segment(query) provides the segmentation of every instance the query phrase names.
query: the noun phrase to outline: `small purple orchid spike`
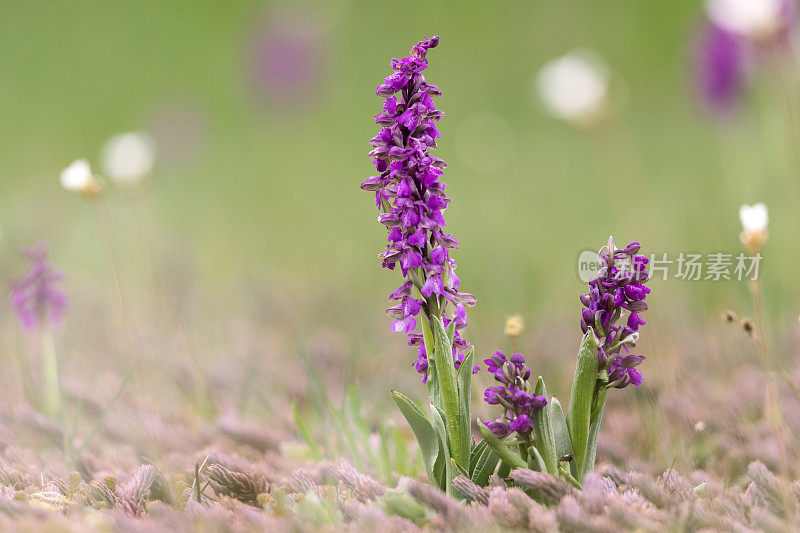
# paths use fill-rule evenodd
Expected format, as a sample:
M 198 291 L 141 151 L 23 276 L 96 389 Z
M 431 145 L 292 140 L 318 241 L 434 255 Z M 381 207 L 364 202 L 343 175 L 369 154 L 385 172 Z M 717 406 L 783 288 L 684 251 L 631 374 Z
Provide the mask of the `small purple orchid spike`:
M 651 290 L 644 284 L 648 281 L 647 258 L 637 254 L 641 245 L 635 241 L 620 249 L 616 248 L 612 239 L 601 249 L 598 256 L 605 265 L 594 279 L 590 280 L 588 293 L 580 296 L 580 300 L 584 307 L 581 316 L 581 329 L 585 334 L 589 326 L 593 328 L 601 343 L 598 350 L 599 368 L 607 370 L 610 384 L 620 389 L 630 384 L 641 385 L 644 376 L 635 368 L 646 358 L 641 355 L 630 354 L 629 350 L 634 347 L 638 337 L 639 326 L 646 324 L 640 314 L 648 308 L 644 300 Z M 627 319 L 622 323 L 623 313 L 627 313 Z
M 535 411 L 547 405 L 546 397 L 534 395 L 528 380 L 532 373 L 525 363 L 525 359 L 522 354 L 516 353 L 507 358 L 503 351 L 497 351 L 489 358 L 484 361 L 488 370 L 501 385 L 489 387 L 484 391 L 484 400 L 491 405 L 502 405 L 504 409 L 503 415 L 492 422 L 486 424 L 487 428 L 493 432 L 498 438 L 502 438 L 513 432 L 528 436 L 533 428 L 532 422 Z
M 31 330 L 44 326 L 48 322 L 59 323 L 67 306 L 67 297 L 57 285 L 62 277 L 61 273 L 53 269 L 47 260 L 48 246 L 44 243 L 40 243 L 34 246 L 25 248 L 22 252 L 29 260 L 30 264 L 26 275 L 15 283 L 12 289 L 12 303 L 24 329 Z

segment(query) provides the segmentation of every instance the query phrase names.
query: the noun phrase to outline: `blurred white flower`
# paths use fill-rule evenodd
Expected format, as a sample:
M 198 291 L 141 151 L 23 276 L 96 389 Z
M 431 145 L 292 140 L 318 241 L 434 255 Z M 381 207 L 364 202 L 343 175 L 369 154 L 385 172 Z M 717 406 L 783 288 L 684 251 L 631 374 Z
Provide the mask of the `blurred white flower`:
M 765 38 L 775 33 L 781 26 L 783 22 L 782 13 L 784 0 L 706 0 L 705 6 L 708 17 L 716 25 L 729 32 L 752 38 Z
M 155 161 L 155 146 L 151 137 L 143 132 L 132 132 L 115 135 L 107 141 L 104 147 L 102 156 L 104 171 L 109 178 L 121 183 L 137 183 L 147 176 L 152 169 Z
M 539 96 L 549 112 L 558 118 L 579 123 L 590 122 L 602 115 L 606 103 L 609 81 L 609 70 L 593 54 L 582 51 L 574 51 L 552 60 L 542 67 L 537 76 L 536 83 Z
M 758 203 L 751 206 L 746 204 L 740 206 L 739 216 L 743 231 L 740 236 L 740 240 L 748 251 L 752 254 L 758 253 L 766 243 L 768 238 L 767 226 L 768 224 L 768 214 L 767 207 L 762 203 Z
M 97 192 L 99 189 L 99 185 L 91 170 L 89 163 L 86 159 L 80 159 L 73 162 L 60 173 L 60 183 L 66 190 L 87 193 Z
M 745 231 L 762 231 L 766 230 L 768 223 L 768 214 L 767 207 L 762 203 L 757 203 L 752 206 L 745 204 L 740 207 L 739 216 L 742 226 Z

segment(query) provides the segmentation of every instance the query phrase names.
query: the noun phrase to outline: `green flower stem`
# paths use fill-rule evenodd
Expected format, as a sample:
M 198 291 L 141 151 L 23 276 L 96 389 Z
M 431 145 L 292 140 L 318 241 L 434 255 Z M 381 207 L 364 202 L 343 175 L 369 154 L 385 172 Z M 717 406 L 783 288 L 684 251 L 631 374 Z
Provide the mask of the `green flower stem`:
M 595 399 L 596 386 L 598 375 L 598 358 L 597 353 L 599 342 L 590 326 L 581 343 L 578 356 L 566 419 L 574 453 L 574 460 L 571 464 L 572 474 L 580 478 L 585 471 L 586 459 L 589 453 L 589 438 L 592 410 Z
M 60 418 L 62 413 L 61 388 L 59 372 L 58 356 L 55 347 L 52 331 L 48 328 L 41 335 L 43 363 L 44 389 L 44 410 L 47 415 L 53 418 Z
M 582 489 L 581 483 L 570 474 L 566 469 L 559 465 L 558 470 L 562 477 L 563 477 L 576 488 L 580 490 Z
M 477 422 L 481 432 L 488 445 L 503 462 L 506 466 L 513 468 L 528 468 L 527 464 L 492 432 L 479 418 Z

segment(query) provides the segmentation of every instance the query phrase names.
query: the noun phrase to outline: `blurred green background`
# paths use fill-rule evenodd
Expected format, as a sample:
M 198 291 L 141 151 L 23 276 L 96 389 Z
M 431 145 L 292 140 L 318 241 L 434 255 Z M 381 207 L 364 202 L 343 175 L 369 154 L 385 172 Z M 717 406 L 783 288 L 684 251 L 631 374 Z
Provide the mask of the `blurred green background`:
M 376 258 L 386 234 L 378 224 L 371 194 L 359 190 L 359 183 L 372 174 L 367 141 L 378 131 L 371 117 L 382 105 L 373 89 L 388 72 L 388 58 L 401 57 L 424 35 L 440 34 L 441 45 L 429 54 L 428 78 L 445 92 L 436 104 L 445 111 L 438 154 L 449 163 L 444 177 L 454 204 L 447 210 L 448 227 L 462 243 L 456 256 L 463 287 L 480 298 L 470 322 L 499 331 L 507 314 L 575 319 L 581 289 L 575 264 L 581 250 L 599 248 L 611 233 L 620 241 L 641 240 L 646 253 L 740 252 L 738 205 L 763 201 L 770 207 L 770 238 L 764 266 L 768 305 L 779 321 L 797 320 L 797 284 L 788 282 L 799 257 L 797 213 L 799 176 L 780 78 L 766 67 L 736 114 L 719 120 L 702 111 L 692 93 L 691 44 L 703 16 L 701 3 L 641 1 L 385 2 L 348 0 L 333 2 L 88 1 L 0 1 L 0 223 L 8 278 L 21 269 L 15 259 L 18 247 L 43 238 L 51 243 L 53 261 L 66 272 L 70 288 L 108 281 L 92 208 L 59 187 L 58 173 L 73 160 L 85 156 L 98 168 L 101 145 L 114 133 L 145 128 L 156 137 L 160 156 L 145 197 L 132 206 L 127 195 L 109 188 L 109 202 L 125 265 L 140 260 L 136 209 L 144 209 L 157 265 L 185 283 L 171 286 L 172 291 L 199 292 L 221 310 L 235 307 L 250 290 L 309 306 L 330 305 L 350 324 L 382 312 L 386 294 L 399 284 L 399 273 L 380 270 Z M 594 130 L 578 130 L 543 113 L 531 88 L 536 72 L 545 62 L 576 47 L 595 49 L 612 70 L 613 117 Z M 746 283 L 682 281 L 654 282 L 650 319 L 676 311 L 715 320 L 720 308 L 747 305 Z M 254 59 L 260 41 L 300 35 L 303 50 L 279 49 L 278 76 L 259 84 Z

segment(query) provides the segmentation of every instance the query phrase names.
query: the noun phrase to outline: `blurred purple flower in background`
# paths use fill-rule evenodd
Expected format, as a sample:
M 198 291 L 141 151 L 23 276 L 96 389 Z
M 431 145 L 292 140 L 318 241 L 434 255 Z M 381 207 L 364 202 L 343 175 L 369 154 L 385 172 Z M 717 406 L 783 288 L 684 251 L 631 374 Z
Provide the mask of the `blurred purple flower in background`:
M 504 409 L 503 415 L 486 425 L 497 437 L 502 438 L 514 432 L 526 435 L 530 433 L 535 411 L 547 405 L 547 401 L 545 397 L 532 394 L 529 380 L 531 372 L 525 363 L 524 355 L 517 353 L 507 358 L 502 351 L 498 351 L 490 358 L 485 360 L 488 370 L 501 385 L 489 387 L 484 391 L 484 400 L 491 405 L 501 405 Z
M 730 108 L 736 101 L 743 82 L 743 78 L 745 71 L 745 60 L 743 47 L 738 37 L 710 23 L 704 29 L 698 41 L 695 52 L 696 75 L 700 97 L 710 108 L 721 111 Z
M 28 271 L 25 276 L 14 284 L 12 291 L 12 303 L 15 309 L 24 329 L 31 330 L 45 325 L 47 321 L 54 323 L 59 323 L 67 306 L 67 296 L 58 288 L 58 283 L 62 278 L 61 272 L 54 270 L 47 260 L 48 248 L 47 243 L 39 243 L 34 246 L 23 248 L 22 253 L 30 262 Z
M 607 244 L 598 254 L 603 266 L 596 277 L 589 282 L 589 290 L 587 294 L 581 295 L 580 300 L 584 307 L 582 311 L 580 324 L 583 332 L 587 332 L 588 327 L 592 327 L 600 342 L 598 350 L 598 368 L 607 371 L 610 386 L 622 388 L 632 383 L 637 386 L 641 385 L 643 377 L 636 368 L 646 357 L 627 353 L 629 349 L 636 346 L 639 326 L 646 324 L 639 314 L 648 308 L 644 300 L 651 290 L 643 284 L 648 280 L 647 266 L 648 260 L 645 256 L 637 255 L 641 245 L 637 242 L 632 242 L 622 249 L 616 249 L 612 237 Z M 625 323 L 616 324 L 627 310 L 628 317 Z
M 248 69 L 250 82 L 257 98 L 273 106 L 300 106 L 321 89 L 321 80 L 323 73 L 324 33 L 320 24 L 299 11 L 285 10 L 270 13 L 265 21 L 260 24 L 255 31 L 248 48 Z
M 375 122 L 382 128 L 369 142 L 374 147 L 370 153 L 378 173 L 361 184 L 362 189 L 374 192 L 376 204 L 381 212 L 377 220 L 388 228 L 388 245 L 380 256 L 383 268 L 394 269 L 398 263 L 406 280 L 388 299 L 398 303 L 386 311 L 393 319 L 391 331 L 407 333 L 410 345 L 418 345 L 418 360 L 413 364 L 427 382 L 428 362 L 426 348 L 421 334 L 415 332 L 419 313 L 424 312 L 423 321 L 435 316 L 443 318 L 445 327 L 454 322 L 453 358 L 457 369 L 469 345 L 458 332 L 467 325 L 465 305 L 474 305 L 477 299 L 471 294 L 458 292 L 460 281 L 455 273 L 456 263 L 450 256 L 450 250 L 458 247 L 458 240 L 442 231 L 446 223 L 442 213 L 450 202 L 445 193 L 446 184 L 438 180 L 446 166 L 445 161 L 430 154 L 440 134 L 435 124 L 444 114 L 434 106 L 433 97 L 442 95 L 437 86 L 426 82 L 422 72 L 427 66 L 426 51 L 437 46 L 439 37 L 422 40 L 410 50 L 410 57 L 391 60 L 390 64 L 394 72 L 377 87 L 376 94 L 385 98 L 382 113 L 375 115 Z M 443 316 L 449 301 L 456 308 L 453 319 Z
M 705 5 L 707 18 L 696 40 L 694 53 L 695 77 L 699 99 L 710 109 L 717 112 L 729 110 L 736 104 L 752 66 L 758 63 L 761 52 L 791 51 L 794 43 L 794 32 L 796 24 L 796 0 L 708 0 Z

